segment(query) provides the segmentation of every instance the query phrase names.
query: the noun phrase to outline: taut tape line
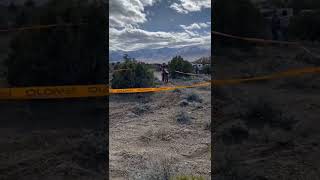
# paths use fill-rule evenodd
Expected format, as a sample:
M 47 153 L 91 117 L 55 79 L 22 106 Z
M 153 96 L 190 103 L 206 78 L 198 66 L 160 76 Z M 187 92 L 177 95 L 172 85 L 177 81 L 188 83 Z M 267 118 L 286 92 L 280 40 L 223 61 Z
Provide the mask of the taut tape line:
M 102 97 L 106 96 L 110 94 L 136 93 L 156 92 L 165 91 L 184 88 L 189 88 L 205 86 L 209 86 L 212 82 L 203 82 L 201 83 L 188 86 L 161 87 L 157 88 L 138 88 L 116 89 L 111 89 L 106 85 L 100 84 L 96 85 L 78 86 L 59 86 L 37 87 L 11 88 L 0 88 L 0 100 L 27 99 L 57 99 L 70 98 L 93 97 Z
M 231 85 L 257 81 L 277 79 L 287 77 L 303 75 L 303 74 L 320 73 L 320 67 L 306 67 L 308 68 L 297 69 L 279 72 L 264 76 L 249 78 L 230 79 L 224 80 L 215 80 L 209 81 L 187 86 L 157 87 L 159 88 L 138 88 L 116 89 L 111 89 L 106 85 L 100 84 L 96 85 L 76 86 L 61 86 L 39 87 L 10 88 L 0 88 L 0 100 L 25 99 L 51 99 L 70 98 L 93 97 L 103 97 L 112 94 L 142 93 L 151 92 L 156 92 L 187 88 L 202 87 L 211 85 L 216 86 Z
M 311 74 L 320 73 L 320 67 L 308 67 L 306 68 L 296 69 L 275 73 L 268 75 L 256 77 L 248 78 L 231 79 L 223 80 L 212 80 L 214 86 L 219 86 L 228 85 L 239 84 L 244 83 L 257 81 L 272 80 L 288 77 L 298 76 L 300 75 L 307 74 Z
M 107 91 L 109 90 L 108 86 L 100 84 L 101 85 L 73 86 L 58 86 L 38 87 L 34 87 L 12 88 L 0 88 L 0 99 L 4 100 L 5 99 L 9 100 L 12 99 L 51 99 L 70 98 L 93 97 L 100 97 L 107 96 L 109 92 Z
M 280 41 L 255 38 L 245 37 L 232 35 L 215 31 L 212 31 L 212 34 L 219 36 L 227 37 L 229 38 L 241 40 L 251 42 L 253 42 L 265 44 L 276 44 L 289 45 L 294 46 L 301 49 L 307 53 L 308 54 L 315 58 L 320 58 L 320 56 L 313 53 L 307 48 L 301 44 L 297 42 Z
M 235 39 L 247 41 L 254 42 L 262 43 L 275 44 L 281 44 L 290 45 L 299 46 L 301 45 L 297 42 L 278 41 L 274 40 L 270 40 L 255 38 L 245 37 L 232 35 L 228 34 L 215 31 L 212 31 L 212 34 L 220 36 L 222 36 Z
M 193 76 L 206 76 L 204 74 L 200 74 L 188 73 L 183 72 L 179 71 L 175 71 L 176 73 L 188 75 Z

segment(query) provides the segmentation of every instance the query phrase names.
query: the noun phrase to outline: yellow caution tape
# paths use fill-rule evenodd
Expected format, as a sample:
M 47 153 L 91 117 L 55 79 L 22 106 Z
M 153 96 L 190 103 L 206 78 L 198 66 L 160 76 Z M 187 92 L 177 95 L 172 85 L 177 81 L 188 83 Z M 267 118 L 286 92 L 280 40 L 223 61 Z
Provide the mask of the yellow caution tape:
M 173 90 L 178 89 L 191 88 L 209 86 L 211 85 L 216 86 L 231 85 L 257 81 L 277 79 L 281 78 L 301 75 L 303 74 L 320 73 L 320 67 L 310 67 L 306 68 L 285 71 L 264 76 L 249 78 L 230 79 L 224 80 L 214 80 L 186 86 L 159 87 L 157 88 L 138 88 L 116 89 L 111 89 L 106 85 L 101 84 L 99 85 L 75 86 L 63 86 L 41 87 L 14 88 L 0 88 L 0 100 L 21 99 L 49 99 L 70 98 L 93 97 L 103 97 L 112 94 L 138 93 L 156 92 Z
M 271 40 L 256 38 L 245 37 L 232 35 L 230 34 L 223 33 L 215 31 L 212 31 L 212 34 L 219 36 L 227 37 L 229 38 L 236 39 L 249 42 L 252 42 L 264 44 L 276 44 L 289 45 L 294 46 L 301 49 L 314 58 L 320 58 L 320 55 L 317 55 L 311 52 L 309 49 L 302 45 L 298 42 L 279 41 L 275 40 Z
M 196 87 L 207 86 L 211 84 L 210 82 L 204 82 L 206 83 L 201 83 L 193 85 L 187 86 L 162 87 L 156 88 L 139 88 L 117 89 L 111 89 L 106 85 L 99 84 L 99 85 L 75 86 L 60 86 L 38 87 L 14 88 L 0 88 L 0 100 L 24 99 L 51 99 L 70 98 L 93 97 L 102 97 L 106 96 L 110 94 L 136 93 L 156 92 L 163 91 L 178 89 L 183 88 L 189 88 Z
M 188 73 L 183 72 L 179 71 L 175 71 L 176 73 L 188 75 L 193 76 L 204 76 L 204 74 L 200 74 Z
M 4 100 L 5 99 L 9 99 L 7 100 L 14 99 L 50 99 L 69 98 L 92 97 L 100 97 L 107 96 L 109 92 L 108 91 L 109 88 L 105 85 L 89 85 L 87 86 L 61 86 L 39 87 L 35 87 L 13 88 L 0 88 L 0 99 Z
M 238 84 L 250 82 L 267 80 L 271 80 L 289 77 L 297 76 L 305 74 L 309 74 L 320 73 L 320 67 L 308 67 L 306 68 L 296 69 L 275 73 L 268 75 L 256 77 L 248 78 L 231 79 L 225 80 L 213 80 L 213 85 L 217 86 L 228 85 Z
M 297 42 L 278 41 L 274 40 L 270 40 L 255 38 L 245 37 L 232 35 L 228 34 L 215 31 L 212 31 L 212 34 L 219 36 L 222 36 L 230 38 L 235 39 L 251 42 L 263 43 L 270 44 L 278 44 L 291 45 L 298 46 L 301 45 Z
M 211 84 L 211 82 L 202 82 L 197 84 L 186 86 L 177 86 L 167 87 L 149 88 L 137 88 L 119 89 L 110 89 L 110 94 L 117 94 L 134 93 L 138 93 L 155 92 L 166 91 L 178 89 L 192 88 L 197 87 L 210 86 Z

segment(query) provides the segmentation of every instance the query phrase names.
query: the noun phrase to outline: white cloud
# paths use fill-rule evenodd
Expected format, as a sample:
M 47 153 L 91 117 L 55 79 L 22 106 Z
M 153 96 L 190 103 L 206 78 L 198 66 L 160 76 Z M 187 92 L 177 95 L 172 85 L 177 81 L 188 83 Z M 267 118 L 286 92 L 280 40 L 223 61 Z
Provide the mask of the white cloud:
M 201 28 L 197 23 L 193 23 L 195 24 L 191 24 L 190 26 L 183 25 L 179 25 L 185 30 L 188 30 L 201 29 Z
M 109 0 L 109 26 L 112 27 L 120 28 L 124 27 L 128 25 L 138 26 L 138 25 L 147 21 L 145 9 L 146 6 L 151 6 L 156 2 L 159 0 Z
M 200 23 L 200 25 L 199 23 L 200 27 L 204 28 L 208 28 L 210 26 L 208 24 L 204 23 Z
M 171 8 L 175 10 L 179 13 L 189 14 L 188 13 L 190 12 L 201 11 L 201 9 L 206 8 L 211 8 L 211 0 L 179 0 L 179 2 L 178 3 L 174 3 L 170 5 Z
M 176 4 L 178 3 L 174 3 L 169 7 L 175 10 L 179 13 L 183 13 L 187 14 L 189 12 L 180 6 L 182 5 Z
M 211 23 L 207 22 L 208 23 L 194 23 L 188 26 L 184 25 L 180 25 L 180 27 L 181 27 L 185 30 L 199 30 L 203 28 L 207 28 L 210 27 Z
M 210 47 L 211 41 L 211 33 L 204 33 L 200 34 L 192 30 L 205 28 L 211 26 L 207 23 L 195 23 L 188 26 L 180 25 L 185 30 L 181 32 L 164 32 L 162 31 L 152 32 L 141 29 L 139 25 L 146 23 L 152 14 L 151 11 L 149 15 L 145 10 L 145 7 L 154 5 L 158 0 L 109 0 L 109 39 L 110 51 L 115 51 L 120 50 L 127 51 L 131 51 L 150 48 L 154 49 L 166 47 L 176 48 L 196 45 Z M 198 8 L 193 6 L 206 7 L 207 5 L 203 3 L 198 4 L 204 0 L 200 0 L 193 4 L 184 4 L 186 11 L 190 11 Z M 185 0 L 179 0 L 182 2 Z
M 160 48 L 166 47 L 173 48 L 177 48 L 189 46 L 198 45 L 206 46 L 210 47 L 211 41 L 211 33 L 207 33 L 203 35 L 198 34 L 190 31 L 186 32 L 161 32 L 163 31 L 153 32 L 147 31 L 133 27 L 126 27 L 120 30 L 115 28 L 110 28 L 109 35 L 109 41 L 111 46 L 110 49 L 112 51 L 120 50 L 127 51 L 132 51 L 140 49 L 149 48 L 155 49 Z

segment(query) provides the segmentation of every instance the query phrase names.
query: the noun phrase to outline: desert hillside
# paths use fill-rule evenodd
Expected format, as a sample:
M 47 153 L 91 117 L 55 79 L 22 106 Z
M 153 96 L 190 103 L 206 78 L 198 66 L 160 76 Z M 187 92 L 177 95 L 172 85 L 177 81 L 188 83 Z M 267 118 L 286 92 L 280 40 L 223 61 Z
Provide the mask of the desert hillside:
M 210 179 L 211 175 L 211 162 L 210 158 L 211 136 L 210 128 L 211 122 L 211 86 L 198 88 L 184 89 L 164 92 L 120 95 L 111 95 L 109 102 L 109 124 L 110 130 L 109 141 L 110 175 L 110 179 L 116 180 L 133 179 L 141 180 L 154 179 L 163 179 L 167 175 L 171 176 L 186 175 L 202 176 L 206 179 Z M 170 79 L 169 86 L 191 84 L 204 81 L 211 78 L 208 76 L 174 80 Z M 159 86 L 166 86 L 166 85 L 159 82 Z
M 320 74 L 307 75 L 260 82 L 220 87 L 213 87 L 213 108 L 215 112 L 212 117 L 214 128 L 213 136 L 215 140 L 214 177 L 218 179 L 264 179 L 268 180 L 289 179 L 319 179 L 320 172 L 319 167 L 320 138 L 319 123 L 320 101 L 319 97 L 320 81 Z M 283 46 L 266 46 L 244 51 L 237 49 L 228 49 L 214 57 L 216 79 L 251 77 L 292 69 L 319 66 L 319 59 L 310 57 L 303 51 L 295 48 Z M 315 44 L 306 46 L 315 53 L 319 54 L 319 46 Z

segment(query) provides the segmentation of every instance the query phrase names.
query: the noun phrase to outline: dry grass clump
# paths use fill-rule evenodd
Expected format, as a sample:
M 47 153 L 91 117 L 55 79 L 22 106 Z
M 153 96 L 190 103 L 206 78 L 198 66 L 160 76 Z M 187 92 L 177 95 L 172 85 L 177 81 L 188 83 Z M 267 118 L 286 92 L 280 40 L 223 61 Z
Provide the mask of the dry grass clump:
M 184 107 L 189 105 L 189 102 L 186 100 L 184 99 L 180 101 L 179 104 L 181 107 Z
M 168 141 L 170 141 L 172 138 L 172 133 L 171 135 L 170 130 L 168 130 L 165 128 L 161 128 L 155 131 L 151 130 L 149 130 L 141 136 L 140 135 L 140 139 L 142 142 L 149 143 L 153 140 Z
M 134 108 L 133 113 L 135 113 L 137 115 L 141 115 L 150 110 L 150 105 L 146 104 L 140 104 L 138 105 Z
M 187 95 L 186 100 L 190 102 L 195 102 L 202 103 L 203 102 L 202 98 L 197 94 L 195 93 L 191 93 Z
M 176 118 L 177 122 L 181 124 L 190 124 L 191 122 L 191 118 L 186 111 L 181 111 L 177 114 Z
M 130 175 L 133 177 L 129 177 L 133 180 L 171 180 L 174 175 L 175 172 L 172 165 L 173 163 L 173 159 L 169 157 L 162 157 L 160 158 L 151 160 L 146 163 L 146 168 L 142 170 L 142 172 L 141 173 L 137 173 L 133 175 Z

